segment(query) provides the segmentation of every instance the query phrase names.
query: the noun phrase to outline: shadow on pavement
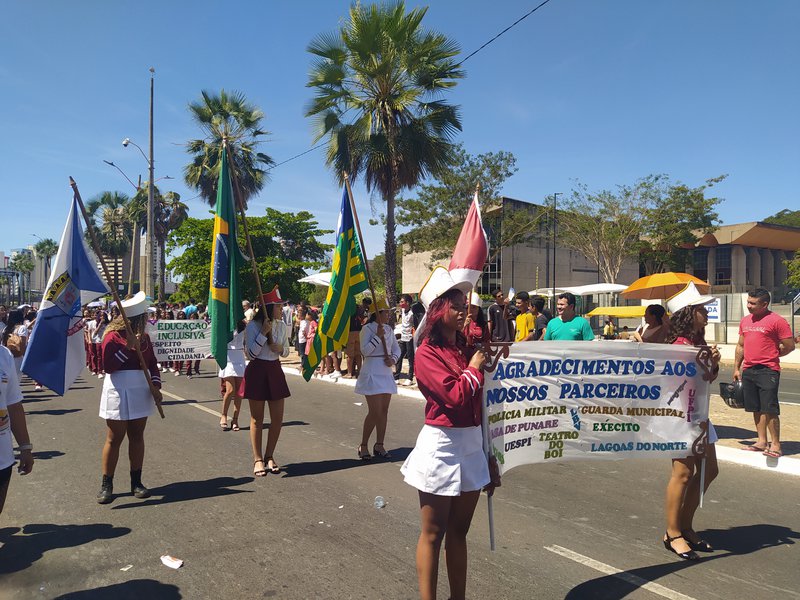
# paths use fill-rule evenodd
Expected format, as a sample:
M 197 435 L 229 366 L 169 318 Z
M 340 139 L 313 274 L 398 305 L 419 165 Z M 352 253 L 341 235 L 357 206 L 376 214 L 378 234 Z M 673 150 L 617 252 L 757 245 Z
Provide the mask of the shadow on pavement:
M 242 485 L 253 481 L 252 477 L 233 478 L 229 477 L 219 477 L 207 480 L 178 482 L 155 488 L 149 489 L 152 495 L 150 499 L 142 501 L 136 501 L 125 504 L 121 504 L 111 507 L 115 509 L 135 508 L 173 503 L 206 498 L 218 497 L 244 493 L 252 493 L 252 490 L 240 490 L 228 489 L 229 487 Z M 131 494 L 126 494 L 127 497 L 132 497 Z
M 721 425 L 714 424 L 714 427 L 720 439 L 728 439 L 747 440 L 756 437 L 756 433 L 755 430 L 748 429 L 735 426 Z
M 42 558 L 45 552 L 60 548 L 67 548 L 79 546 L 100 539 L 110 539 L 124 536 L 132 531 L 126 527 L 115 527 L 110 524 L 95 523 L 83 525 L 32 524 L 24 526 L 21 531 L 22 535 L 13 535 L 3 538 L 4 544 L 0 550 L 0 574 L 7 574 L 23 570 Z M 2 533 L 9 532 L 5 528 Z
M 73 409 L 60 409 L 42 410 L 26 411 L 26 415 L 47 415 L 56 416 L 78 412 L 82 411 L 84 409 L 77 408 Z
M 118 600 L 139 600 L 143 598 L 162 600 L 178 600 L 182 598 L 178 586 L 166 584 L 150 579 L 137 579 L 118 584 L 92 589 L 69 593 L 56 597 L 55 600 L 104 600 L 111 598 Z
M 33 452 L 32 454 L 35 460 L 46 460 L 65 455 L 65 452 L 54 450 L 49 451 L 45 451 Z
M 357 458 L 343 458 L 320 461 L 299 463 L 293 463 L 281 466 L 284 472 L 286 477 L 296 477 L 329 473 L 353 468 L 364 467 L 375 464 L 388 463 L 404 462 L 406 457 L 410 454 L 412 448 L 405 447 L 401 448 L 388 448 L 392 457 L 389 461 L 374 456 L 371 461 L 364 461 Z M 353 454 L 355 455 L 356 451 L 354 447 Z
M 800 534 L 787 527 L 774 525 L 758 524 L 717 530 L 713 529 L 697 532 L 716 549 L 716 553 L 708 554 L 703 553 L 700 561 L 686 561 L 676 558 L 672 562 L 632 569 L 586 581 L 572 588 L 565 596 L 565 600 L 581 600 L 587 598 L 602 600 L 620 600 L 628 597 L 647 583 L 654 582 L 663 577 L 681 571 L 686 568 L 731 556 L 749 554 L 767 548 L 788 544 L 794 544 L 794 539 L 800 539 Z
M 283 422 L 282 427 L 295 426 L 300 426 L 309 425 L 309 423 L 304 421 L 287 421 Z M 249 431 L 250 429 L 249 424 L 241 425 L 240 426 L 241 431 Z M 262 423 L 262 430 L 268 430 L 270 425 L 268 422 Z M 244 422 L 249 423 L 249 417 Z

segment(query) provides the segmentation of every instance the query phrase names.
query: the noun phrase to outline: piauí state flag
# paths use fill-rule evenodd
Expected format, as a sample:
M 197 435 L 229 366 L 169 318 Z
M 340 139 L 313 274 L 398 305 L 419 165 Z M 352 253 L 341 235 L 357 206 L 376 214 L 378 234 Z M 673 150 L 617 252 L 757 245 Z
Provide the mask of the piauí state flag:
M 489 252 L 489 242 L 482 224 L 477 189 L 455 247 L 449 269 L 452 279 L 457 282 L 469 282 L 474 288 L 483 271 Z
M 31 333 L 21 368 L 23 372 L 40 384 L 63 396 L 86 366 L 84 339 L 84 322 L 82 318 L 81 307 L 110 291 L 94 263 L 90 260 L 81 227 L 77 201 L 74 197 L 51 271 L 44 296 Z
M 309 381 L 322 357 L 333 351 L 344 348 L 347 342 L 351 317 L 355 314 L 357 306 L 355 296 L 368 288 L 364 259 L 358 238 L 355 233 L 354 220 L 346 187 L 343 192 L 337 227 L 336 244 L 329 288 L 307 363 L 302 376 Z
M 210 290 L 208 308 L 211 324 L 211 352 L 220 368 L 225 368 L 227 361 L 227 347 L 233 336 L 237 323 L 244 318 L 238 276 L 239 268 L 244 259 L 238 246 L 236 232 L 236 217 L 227 157 L 227 149 L 223 148 L 216 200 L 210 271 Z

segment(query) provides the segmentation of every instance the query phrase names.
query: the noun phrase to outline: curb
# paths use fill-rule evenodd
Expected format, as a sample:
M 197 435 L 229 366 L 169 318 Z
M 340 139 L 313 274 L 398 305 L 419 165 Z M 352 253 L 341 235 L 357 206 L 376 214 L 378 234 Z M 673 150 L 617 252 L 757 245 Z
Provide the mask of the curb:
M 718 461 L 728 462 L 768 471 L 796 476 L 800 476 L 800 459 L 783 456 L 779 459 L 766 457 L 758 453 L 747 452 L 739 448 L 732 448 L 716 443 L 716 450 Z M 398 386 L 397 395 L 424 401 L 422 393 L 416 389 L 411 389 Z M 314 376 L 313 380 L 331 384 L 348 386 L 354 388 L 356 381 L 352 379 L 322 379 Z M 298 369 L 294 367 L 282 366 L 284 374 L 302 377 Z

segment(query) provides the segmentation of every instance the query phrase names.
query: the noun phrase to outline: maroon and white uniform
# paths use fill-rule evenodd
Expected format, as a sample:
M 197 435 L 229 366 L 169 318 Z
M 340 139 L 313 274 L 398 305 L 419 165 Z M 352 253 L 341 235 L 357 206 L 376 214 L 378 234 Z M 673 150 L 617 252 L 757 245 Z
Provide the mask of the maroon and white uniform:
M 102 344 L 102 354 L 104 367 L 107 374 L 102 391 L 99 415 L 102 419 L 119 420 L 131 420 L 149 416 L 155 410 L 155 403 L 135 351 L 126 347 L 126 336 L 124 331 L 113 331 L 104 336 Z M 157 388 L 161 389 L 161 379 L 155 355 L 149 338 L 145 333 L 140 340 L 141 349 L 153 382 Z
M 425 422 L 414 448 L 401 469 L 407 483 L 421 491 L 438 495 L 457 496 L 464 492 L 479 490 L 490 482 L 487 459 L 482 447 L 481 412 L 483 373 L 469 364 L 471 349 L 455 346 L 433 346 L 425 339 L 417 350 L 415 358 L 415 372 L 420 390 L 426 399 Z

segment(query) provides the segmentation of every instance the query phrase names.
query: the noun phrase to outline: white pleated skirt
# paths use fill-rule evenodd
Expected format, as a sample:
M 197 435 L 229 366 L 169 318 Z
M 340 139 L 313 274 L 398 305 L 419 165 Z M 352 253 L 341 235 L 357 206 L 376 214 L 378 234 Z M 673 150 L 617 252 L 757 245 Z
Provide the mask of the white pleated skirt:
M 423 492 L 445 496 L 457 496 L 464 492 L 480 490 L 490 482 L 487 459 L 482 447 L 482 433 L 480 427 L 459 428 L 435 426 L 425 424 L 419 434 L 415 446 L 401 468 L 405 482 Z
M 155 411 L 155 403 L 150 391 L 144 373 L 140 370 L 123 370 L 107 374 L 104 380 L 99 412 L 99 416 L 104 419 L 126 421 L 150 416 Z

